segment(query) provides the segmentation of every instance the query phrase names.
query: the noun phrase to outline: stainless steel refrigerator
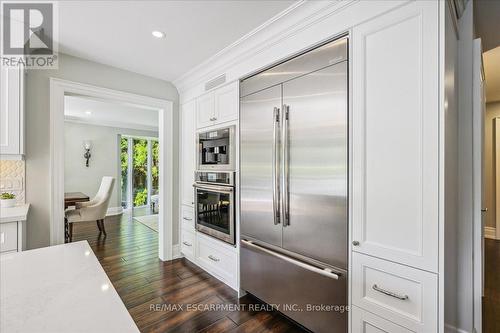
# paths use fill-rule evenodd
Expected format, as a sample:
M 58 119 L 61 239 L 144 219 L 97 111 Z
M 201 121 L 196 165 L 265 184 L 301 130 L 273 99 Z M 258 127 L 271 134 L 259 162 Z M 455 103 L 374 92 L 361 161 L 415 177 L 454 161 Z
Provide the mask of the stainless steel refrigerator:
M 282 313 L 314 332 L 347 332 L 347 296 L 348 158 L 348 39 L 345 37 L 321 46 L 241 81 L 240 92 L 240 215 L 241 226 L 240 279 L 242 289 L 270 304 L 277 304 Z

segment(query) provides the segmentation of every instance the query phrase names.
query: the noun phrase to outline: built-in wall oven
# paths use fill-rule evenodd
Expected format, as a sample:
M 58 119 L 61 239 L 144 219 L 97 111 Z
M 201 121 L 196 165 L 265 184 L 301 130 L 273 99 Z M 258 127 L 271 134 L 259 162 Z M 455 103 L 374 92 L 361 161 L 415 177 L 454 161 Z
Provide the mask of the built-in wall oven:
M 235 245 L 235 198 L 234 175 L 234 171 L 196 171 L 194 188 L 195 194 L 195 224 L 198 231 L 219 239 L 230 244 Z
M 197 134 L 197 141 L 198 149 L 197 160 L 198 170 L 219 170 L 234 171 L 236 158 L 235 154 L 235 125 L 227 127 L 199 132 Z

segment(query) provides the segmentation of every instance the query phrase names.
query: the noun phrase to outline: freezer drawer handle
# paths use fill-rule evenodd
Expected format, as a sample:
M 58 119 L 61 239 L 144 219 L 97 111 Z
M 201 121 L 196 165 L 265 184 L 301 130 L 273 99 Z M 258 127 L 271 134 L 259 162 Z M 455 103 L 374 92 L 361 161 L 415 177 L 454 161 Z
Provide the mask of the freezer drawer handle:
M 192 218 L 183 217 L 184 220 L 188 221 L 192 221 Z
M 245 240 L 240 240 L 245 244 L 249 246 L 257 249 L 271 255 L 279 258 L 293 264 L 310 271 L 333 279 L 338 280 L 341 274 L 334 272 L 331 268 L 326 268 L 322 269 L 305 263 L 303 262 L 289 257 L 270 250 L 256 244 L 251 241 Z
M 183 241 L 183 244 L 189 247 L 193 246 L 192 245 L 192 244 L 185 241 Z
M 379 292 L 392 297 L 396 298 L 400 300 L 407 300 L 409 299 L 408 295 L 402 295 L 386 290 L 381 288 L 376 285 L 378 284 L 374 284 L 372 287 L 372 289 Z

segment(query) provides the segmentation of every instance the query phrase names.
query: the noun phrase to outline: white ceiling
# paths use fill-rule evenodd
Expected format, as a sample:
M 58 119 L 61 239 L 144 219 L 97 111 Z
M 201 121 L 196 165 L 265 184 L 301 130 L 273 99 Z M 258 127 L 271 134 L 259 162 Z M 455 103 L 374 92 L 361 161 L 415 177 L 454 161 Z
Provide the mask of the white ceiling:
M 65 96 L 64 112 L 66 120 L 102 126 L 107 126 L 158 131 L 158 111 L 101 100 L 86 97 L 76 96 Z
M 485 74 L 486 98 L 487 102 L 500 101 L 500 47 L 497 47 L 487 52 L 483 53 L 484 69 Z
M 64 53 L 165 80 L 173 81 L 189 70 L 259 26 L 291 5 L 295 2 L 289 0 L 267 1 L 221 1 L 59 1 L 59 50 Z M 154 29 L 166 33 L 166 38 L 156 39 L 150 34 Z

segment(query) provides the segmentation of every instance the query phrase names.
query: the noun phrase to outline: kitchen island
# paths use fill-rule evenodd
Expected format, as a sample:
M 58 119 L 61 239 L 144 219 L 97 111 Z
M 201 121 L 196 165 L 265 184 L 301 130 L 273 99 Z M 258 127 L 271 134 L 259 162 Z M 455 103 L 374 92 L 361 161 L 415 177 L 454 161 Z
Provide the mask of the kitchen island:
M 0 257 L 0 332 L 48 332 L 52 333 L 63 332 L 110 332 L 140 332 L 87 242 L 82 241 L 17 253 L 7 254 Z

